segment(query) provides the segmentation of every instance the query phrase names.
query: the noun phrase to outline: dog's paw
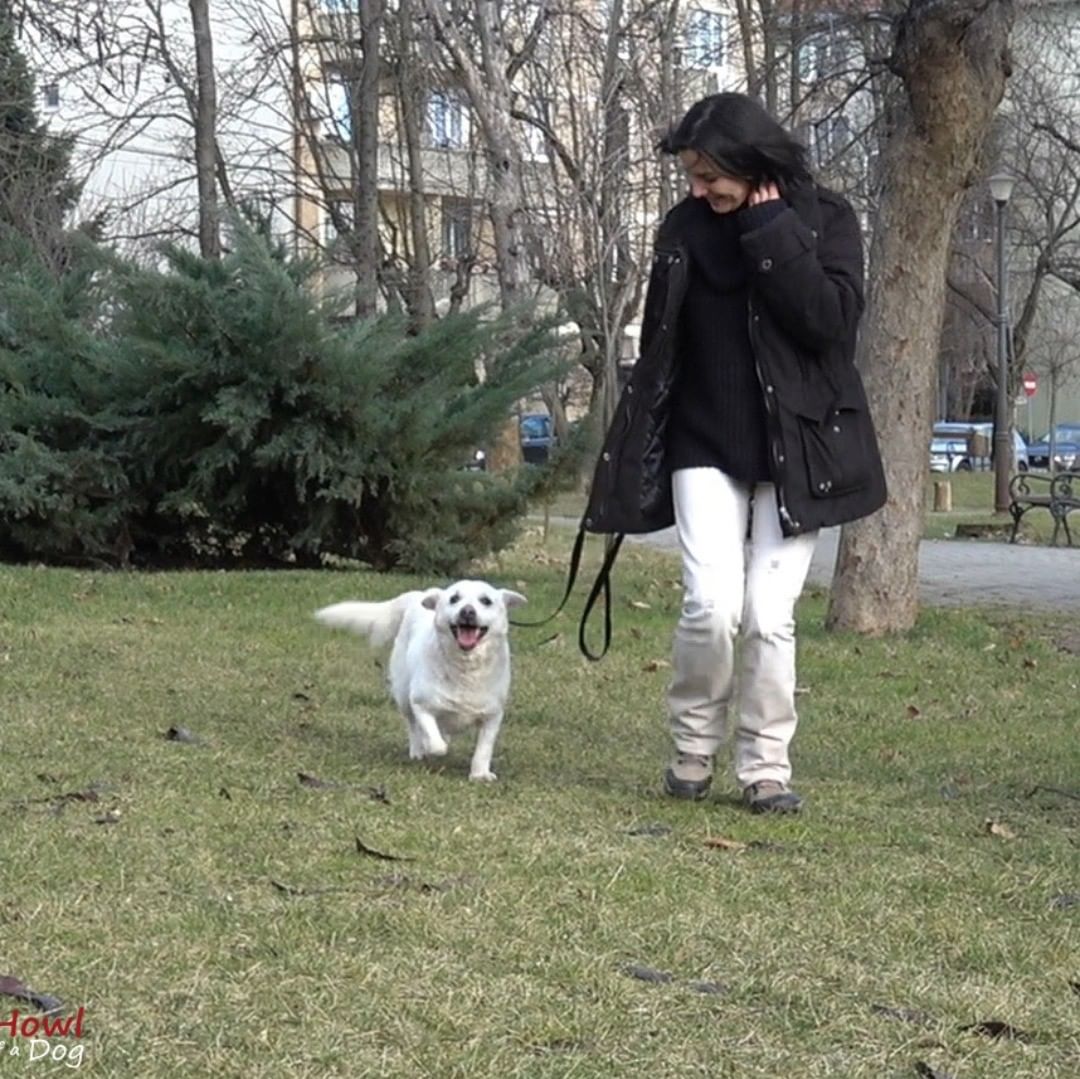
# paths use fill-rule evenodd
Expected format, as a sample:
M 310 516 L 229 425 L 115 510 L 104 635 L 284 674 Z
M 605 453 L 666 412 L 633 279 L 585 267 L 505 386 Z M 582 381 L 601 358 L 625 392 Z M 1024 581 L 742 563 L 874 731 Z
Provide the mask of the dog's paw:
M 470 780 L 480 782 L 495 782 L 497 778 L 496 774 L 489 770 L 484 772 L 474 772 L 470 773 Z
M 444 739 L 439 738 L 436 740 L 427 740 L 424 756 L 445 756 L 448 752 L 448 744 Z

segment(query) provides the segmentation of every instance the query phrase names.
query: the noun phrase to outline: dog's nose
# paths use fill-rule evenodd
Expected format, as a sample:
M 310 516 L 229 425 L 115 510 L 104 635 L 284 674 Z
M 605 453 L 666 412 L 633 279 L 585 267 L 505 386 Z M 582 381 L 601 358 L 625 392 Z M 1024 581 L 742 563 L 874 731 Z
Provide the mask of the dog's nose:
M 465 605 L 459 610 L 458 620 L 459 624 L 475 625 L 477 621 L 476 609 L 471 605 Z

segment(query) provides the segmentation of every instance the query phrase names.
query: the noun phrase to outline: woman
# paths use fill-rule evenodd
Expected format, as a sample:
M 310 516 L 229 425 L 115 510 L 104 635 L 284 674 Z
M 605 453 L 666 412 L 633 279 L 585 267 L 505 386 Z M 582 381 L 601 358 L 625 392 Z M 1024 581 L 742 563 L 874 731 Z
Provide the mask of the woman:
M 675 636 L 668 705 L 675 755 L 663 778 L 667 794 L 677 798 L 703 799 L 712 781 L 714 758 L 731 724 L 734 735 L 735 776 L 745 802 L 753 812 L 798 812 L 803 801 L 791 787 L 789 748 L 796 729 L 794 608 L 805 581 L 818 529 L 868 515 L 886 500 L 883 471 L 861 381 L 853 364 L 857 327 L 863 307 L 863 253 L 859 223 L 846 199 L 813 183 L 802 148 L 753 98 L 728 92 L 698 101 L 660 146 L 680 160 L 690 191 L 660 225 L 645 306 L 639 360 L 621 398 L 595 473 L 583 527 L 592 532 L 641 533 L 676 525 L 682 557 L 684 600 Z

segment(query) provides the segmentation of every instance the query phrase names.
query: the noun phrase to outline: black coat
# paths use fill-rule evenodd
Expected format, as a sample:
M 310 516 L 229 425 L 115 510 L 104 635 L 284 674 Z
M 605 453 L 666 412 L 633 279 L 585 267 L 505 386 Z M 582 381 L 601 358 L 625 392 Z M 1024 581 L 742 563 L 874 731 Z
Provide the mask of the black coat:
M 787 192 L 788 207 L 764 225 L 740 237 L 749 277 L 750 340 L 766 409 L 771 477 L 777 488 L 781 529 L 789 536 L 856 519 L 879 509 L 886 497 L 884 473 L 862 383 L 853 363 L 857 326 L 863 307 L 863 251 L 859 224 L 849 202 L 833 192 L 808 184 Z M 604 533 L 646 533 L 674 524 L 670 470 L 664 458 L 672 386 L 677 373 L 679 311 L 686 289 L 689 264 L 682 232 L 687 225 L 689 198 L 673 208 L 658 229 L 643 318 L 640 356 L 622 393 L 597 464 L 583 524 L 586 531 Z

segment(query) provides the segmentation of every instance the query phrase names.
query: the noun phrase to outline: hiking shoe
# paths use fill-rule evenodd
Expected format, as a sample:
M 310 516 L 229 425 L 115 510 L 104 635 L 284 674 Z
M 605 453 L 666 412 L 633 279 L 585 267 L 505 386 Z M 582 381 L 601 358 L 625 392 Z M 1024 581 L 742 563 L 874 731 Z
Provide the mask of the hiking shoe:
M 679 752 L 664 774 L 664 790 L 670 796 L 683 799 L 700 800 L 707 795 L 712 780 L 713 762 L 710 756 Z
M 743 800 L 752 813 L 798 813 L 802 806 L 802 798 L 788 787 L 785 783 L 773 780 L 763 780 L 756 783 L 751 784 L 743 790 Z

